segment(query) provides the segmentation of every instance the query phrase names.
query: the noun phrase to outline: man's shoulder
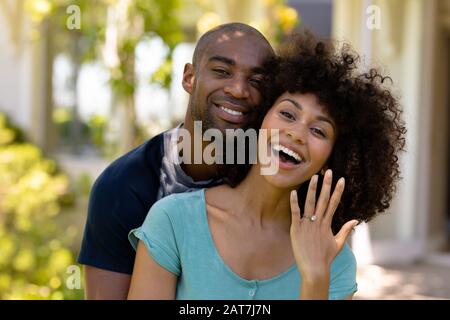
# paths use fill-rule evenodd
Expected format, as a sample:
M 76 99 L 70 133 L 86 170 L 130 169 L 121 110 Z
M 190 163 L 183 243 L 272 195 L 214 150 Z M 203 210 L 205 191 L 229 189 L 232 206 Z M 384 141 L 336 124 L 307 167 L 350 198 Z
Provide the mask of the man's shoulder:
M 136 180 L 145 180 L 146 176 L 149 174 L 155 173 L 159 171 L 161 166 L 161 161 L 164 154 L 164 133 L 161 133 L 132 150 L 118 158 L 114 161 L 103 171 L 98 180 L 101 182 L 121 182 L 121 185 L 125 185 L 125 181 Z
M 164 136 L 165 132 L 164 132 L 150 139 L 144 143 L 115 160 L 105 171 L 112 171 L 115 176 L 126 175 L 132 173 L 139 172 L 143 169 L 155 169 L 155 163 L 160 165 L 164 152 Z
M 112 162 L 101 174 L 95 182 L 91 194 L 92 203 L 116 201 L 120 199 L 122 203 L 131 196 L 131 201 L 137 200 L 142 203 L 147 210 L 151 204 L 156 200 L 156 194 L 159 188 L 159 178 L 161 167 L 161 163 L 164 152 L 164 132 L 152 138 L 136 148 Z

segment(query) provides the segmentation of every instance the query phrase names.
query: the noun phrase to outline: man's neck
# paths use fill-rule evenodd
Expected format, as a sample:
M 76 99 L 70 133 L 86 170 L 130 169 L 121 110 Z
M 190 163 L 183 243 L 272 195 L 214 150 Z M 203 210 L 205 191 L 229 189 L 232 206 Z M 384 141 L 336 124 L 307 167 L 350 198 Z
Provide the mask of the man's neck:
M 216 177 L 218 169 L 219 169 L 217 165 L 199 164 L 181 164 L 181 167 L 183 171 L 195 181 L 202 181 L 212 179 Z
M 189 131 L 191 138 L 191 155 L 192 159 L 190 164 L 182 163 L 181 166 L 182 170 L 195 181 L 202 181 L 211 179 L 215 178 L 220 167 L 220 165 L 210 164 L 203 163 L 203 158 L 201 163 L 194 164 L 194 152 L 199 151 L 194 149 L 194 139 L 202 139 L 202 137 L 195 137 L 194 132 L 194 126 L 193 121 L 190 115 L 190 111 L 188 109 L 182 128 L 183 128 Z M 200 142 L 201 148 L 202 156 L 207 143 L 203 141 Z

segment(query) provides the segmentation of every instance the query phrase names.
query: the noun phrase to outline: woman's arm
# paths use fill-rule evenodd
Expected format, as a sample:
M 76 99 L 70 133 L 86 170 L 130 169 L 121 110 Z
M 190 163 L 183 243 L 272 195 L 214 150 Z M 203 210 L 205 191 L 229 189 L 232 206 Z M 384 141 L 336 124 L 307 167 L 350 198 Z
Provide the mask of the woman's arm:
M 170 300 L 175 299 L 177 276 L 156 263 L 149 253 L 143 242 L 139 241 L 137 249 L 135 263 L 128 295 L 128 299 L 137 300 Z

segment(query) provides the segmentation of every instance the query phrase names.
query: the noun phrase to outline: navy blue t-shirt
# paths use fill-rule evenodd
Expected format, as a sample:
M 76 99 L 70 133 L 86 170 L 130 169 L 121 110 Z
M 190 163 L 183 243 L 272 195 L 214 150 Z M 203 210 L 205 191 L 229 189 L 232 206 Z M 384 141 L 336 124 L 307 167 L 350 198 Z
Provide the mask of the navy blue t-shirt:
M 78 259 L 78 263 L 121 273 L 131 274 L 134 266 L 135 252 L 128 240 L 128 235 L 130 231 L 142 225 L 152 205 L 161 198 L 171 193 L 185 192 L 207 187 L 217 184 L 217 180 L 201 181 L 194 181 L 182 171 L 181 167 L 173 162 L 173 143 L 177 138 L 179 127 L 163 133 L 153 138 L 116 160 L 103 171 L 94 184 L 90 195 L 87 219 L 80 253 Z
M 164 151 L 163 134 L 160 134 L 116 160 L 103 171 L 94 184 L 90 195 L 87 220 L 80 254 L 78 258 L 79 263 L 93 266 L 102 269 L 124 273 L 131 274 L 133 269 L 135 253 L 128 241 L 128 234 L 131 229 L 138 227 L 142 224 L 152 204 L 156 202 L 159 185 L 159 172 Z

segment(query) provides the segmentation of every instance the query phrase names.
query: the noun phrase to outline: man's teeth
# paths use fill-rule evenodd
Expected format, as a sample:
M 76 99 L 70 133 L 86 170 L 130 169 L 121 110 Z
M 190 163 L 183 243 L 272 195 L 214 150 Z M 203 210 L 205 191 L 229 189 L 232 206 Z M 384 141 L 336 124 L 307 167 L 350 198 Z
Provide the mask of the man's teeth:
M 241 112 L 232 110 L 222 106 L 220 106 L 220 110 L 221 109 L 227 113 L 232 114 L 230 115 L 240 116 L 244 114 Z
M 292 157 L 297 161 L 300 162 L 303 160 L 300 156 L 299 154 L 292 150 L 286 147 L 279 144 L 274 144 L 272 148 L 277 152 L 282 151 Z

